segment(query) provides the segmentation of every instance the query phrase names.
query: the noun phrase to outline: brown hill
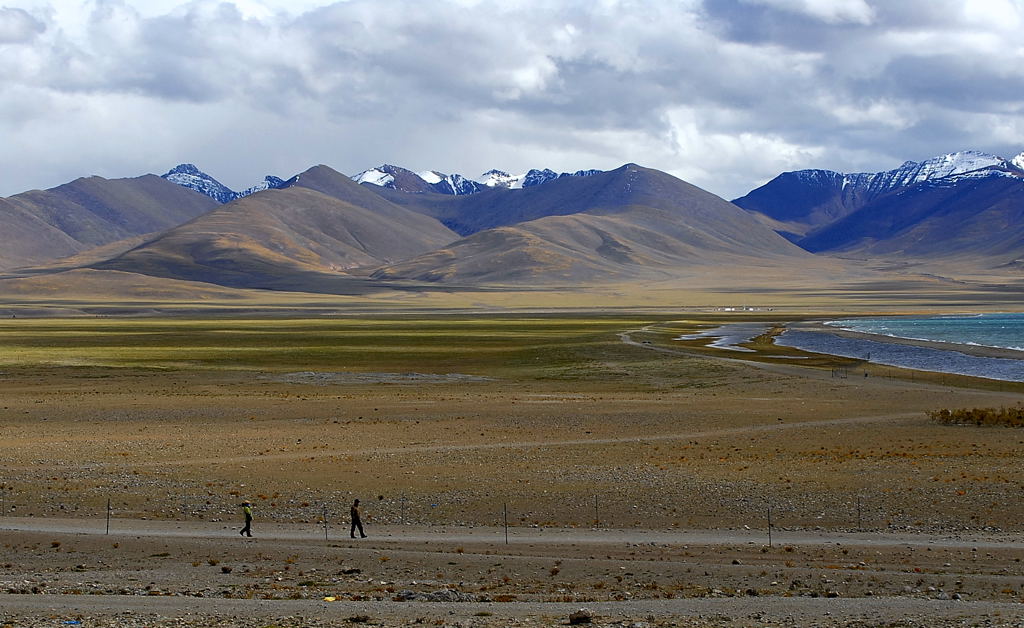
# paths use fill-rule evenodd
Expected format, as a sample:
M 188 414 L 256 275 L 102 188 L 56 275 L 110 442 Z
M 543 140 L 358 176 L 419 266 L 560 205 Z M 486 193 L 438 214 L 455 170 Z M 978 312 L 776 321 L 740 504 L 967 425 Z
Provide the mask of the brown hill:
M 377 270 L 373 278 L 479 283 L 525 283 L 597 282 L 676 277 L 682 268 L 715 264 L 748 264 L 767 259 L 799 261 L 812 257 L 765 226 L 743 210 L 714 195 L 664 173 L 631 164 L 613 171 L 585 178 L 558 180 L 531 189 L 478 194 L 459 202 L 409 198 L 408 204 L 420 203 L 421 211 L 441 207 L 448 222 L 457 221 L 462 227 L 515 221 L 519 218 L 539 216 L 517 224 L 479 231 L 445 248 Z
M 229 203 L 195 220 L 168 231 L 142 245 L 112 259 L 92 266 L 99 269 L 118 270 L 232 286 L 318 291 L 336 289 L 336 278 L 359 268 L 396 262 L 450 243 L 458 236 L 432 218 L 395 206 L 331 169 L 319 166 L 299 175 L 288 189 L 269 190 Z M 322 281 L 335 287 L 318 286 Z
M 208 197 L 151 175 L 136 178 L 110 180 L 99 177 L 82 178 L 48 190 L 34 190 L 0 200 L 0 268 L 40 264 L 124 239 L 164 230 L 183 223 L 216 207 L 217 203 Z

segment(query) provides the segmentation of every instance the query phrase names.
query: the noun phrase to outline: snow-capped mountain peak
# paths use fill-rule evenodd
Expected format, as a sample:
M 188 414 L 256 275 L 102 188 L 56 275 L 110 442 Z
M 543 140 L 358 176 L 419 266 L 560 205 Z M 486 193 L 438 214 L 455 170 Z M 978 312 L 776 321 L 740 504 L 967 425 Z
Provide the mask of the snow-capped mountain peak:
M 597 170 L 581 170 L 571 173 L 567 172 L 557 173 L 550 169 L 531 169 L 526 174 L 518 175 L 511 175 L 504 171 L 493 169 L 481 175 L 478 181 L 482 184 L 489 187 L 502 187 L 512 189 L 528 188 L 546 183 L 553 180 L 568 177 L 579 177 L 590 176 L 603 171 Z
M 1010 163 L 1015 167 L 1020 170 L 1024 171 L 1024 152 L 1022 152 L 1012 159 Z
M 513 189 L 521 188 L 525 175 L 512 175 L 504 171 L 496 169 L 491 169 L 481 175 L 477 181 L 483 185 L 492 188 L 499 187 Z
M 241 192 L 235 192 L 198 168 L 194 164 L 186 163 L 176 166 L 161 177 L 171 182 L 186 187 L 210 197 L 222 204 L 268 189 L 276 189 L 286 186 L 287 182 L 275 176 L 268 175 L 259 183 Z
M 602 172 L 598 170 L 582 170 L 571 173 L 558 173 L 549 169 L 532 169 L 525 174 L 512 175 L 505 171 L 494 169 L 485 172 L 476 180 L 470 179 L 458 174 L 447 174 L 434 170 L 416 172 L 386 164 L 360 172 L 351 178 L 358 183 L 373 185 L 413 193 L 432 192 L 453 195 L 473 194 L 485 189 L 492 188 L 518 189 L 542 184 L 558 178 L 588 176 Z
M 394 182 L 394 176 L 383 169 L 387 166 L 380 166 L 382 167 L 368 169 L 352 177 L 355 182 L 360 183 L 366 183 L 383 187 L 387 187 Z
M 193 164 L 186 163 L 177 165 L 161 177 L 180 186 L 186 187 L 210 197 L 223 204 L 236 199 L 238 194 L 198 168 Z
M 997 156 L 977 151 L 970 150 L 951 153 L 931 158 L 921 162 L 906 161 L 899 168 L 882 172 L 848 174 L 844 175 L 827 171 L 800 171 L 800 175 L 807 176 L 818 173 L 842 177 L 843 188 L 875 195 L 920 183 L 992 168 L 1010 168 L 1010 162 Z
M 962 151 L 947 154 L 926 160 L 920 164 L 920 175 L 927 179 L 944 177 L 956 174 L 960 174 L 1002 164 L 1004 160 L 997 156 L 977 151 Z

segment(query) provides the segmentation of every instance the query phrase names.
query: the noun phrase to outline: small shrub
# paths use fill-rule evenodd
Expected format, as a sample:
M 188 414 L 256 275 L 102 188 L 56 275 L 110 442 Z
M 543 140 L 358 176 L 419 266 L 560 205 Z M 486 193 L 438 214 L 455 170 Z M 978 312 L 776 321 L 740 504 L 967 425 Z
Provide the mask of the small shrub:
M 1004 407 L 998 408 L 977 408 L 943 409 L 927 412 L 928 416 L 934 421 L 941 424 L 1009 427 L 1016 428 L 1024 427 L 1024 407 L 1018 406 L 1009 408 Z

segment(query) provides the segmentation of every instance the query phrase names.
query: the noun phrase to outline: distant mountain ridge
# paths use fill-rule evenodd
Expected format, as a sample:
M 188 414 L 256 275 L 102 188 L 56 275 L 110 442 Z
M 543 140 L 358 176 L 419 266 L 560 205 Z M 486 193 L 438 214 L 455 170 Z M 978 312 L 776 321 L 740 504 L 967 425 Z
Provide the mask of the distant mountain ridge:
M 365 170 L 351 177 L 355 182 L 408 193 L 434 193 L 455 196 L 473 194 L 492 188 L 519 189 L 540 185 L 559 178 L 592 176 L 603 171 L 595 170 L 557 173 L 549 169 L 533 169 L 522 175 L 511 175 L 506 172 L 495 169 L 485 172 L 477 181 L 458 174 L 446 174 L 436 171 L 415 172 L 398 166 L 384 164 L 377 167 Z M 223 204 L 269 189 L 281 189 L 293 184 L 293 179 L 285 180 L 269 174 L 264 180 L 242 191 L 234 191 L 192 163 L 182 163 L 160 176 L 168 181 L 201 193 Z
M 591 176 L 603 172 L 599 170 L 581 170 L 574 172 L 557 173 L 549 169 L 532 169 L 521 175 L 511 175 L 504 171 L 493 169 L 482 174 L 479 179 L 473 180 L 458 174 L 447 175 L 436 171 L 426 171 L 417 173 L 388 163 L 374 168 L 366 170 L 352 177 L 358 183 L 363 183 L 410 193 L 432 192 L 450 195 L 460 195 L 473 194 L 492 188 L 521 189 L 543 184 L 559 178 Z
M 926 180 L 901 188 L 880 197 L 844 217 L 809 234 L 797 243 L 813 253 L 840 253 L 853 256 L 896 257 L 908 260 L 959 258 L 988 258 L 1004 264 L 1024 258 L 1024 171 L 997 166 Z
M 382 173 L 393 178 L 391 188 L 359 182 L 322 165 L 291 178 L 286 186 L 235 200 L 110 259 L 89 265 L 93 269 L 125 271 L 239 287 L 315 291 L 364 290 L 407 283 L 534 285 L 673 277 L 687 267 L 729 263 L 731 258 L 749 264 L 798 262 L 811 256 L 762 225 L 744 211 L 714 195 L 664 173 L 629 164 L 615 170 L 584 176 L 558 176 L 517 190 L 498 186 L 462 196 L 423 192 L 429 181 L 394 167 Z M 449 229 L 449 221 L 465 226 L 461 233 Z
M 882 256 L 918 260 L 959 258 L 988 259 L 995 265 L 1012 263 L 1024 257 L 1024 152 L 1011 159 L 976 151 L 964 151 L 940 156 L 919 163 L 908 161 L 897 169 L 876 173 L 843 174 L 824 170 L 808 170 L 785 173 L 734 202 L 809 252 L 871 257 Z
M 733 201 L 737 205 L 761 216 L 780 233 L 793 241 L 798 242 L 808 234 L 848 215 L 889 193 L 926 181 L 940 179 L 982 170 L 999 170 L 1024 173 L 1024 152 L 1010 160 L 978 151 L 960 151 L 939 156 L 921 162 L 907 161 L 898 168 L 884 172 L 847 174 L 828 170 L 812 169 L 782 173 L 764 185 Z
M 491 169 L 478 180 L 432 171 L 417 172 L 386 164 L 351 177 L 320 164 L 286 180 L 272 176 L 238 193 L 191 164 L 181 164 L 162 176 L 150 175 L 129 179 L 81 178 L 48 191 L 34 190 L 0 200 L 0 268 L 45 274 L 73 268 L 112 270 L 237 287 L 344 293 L 421 286 L 566 285 L 674 279 L 711 267 L 805 268 L 817 254 L 848 259 L 897 261 L 893 268 L 945 260 L 1013 273 L 1024 267 L 1024 152 L 1011 159 L 965 150 L 875 173 L 844 174 L 823 169 L 784 173 L 732 203 L 663 172 L 629 163 L 615 170 L 566 173 L 534 169 L 521 176 Z
M 435 251 L 377 269 L 371 277 L 381 280 L 404 280 L 437 282 L 513 284 L 526 282 L 540 284 L 667 278 L 678 274 L 681 269 L 727 263 L 798 263 L 811 257 L 727 201 L 665 173 L 631 164 L 587 177 L 568 177 L 520 190 L 496 189 L 453 199 L 430 199 L 388 190 L 384 197 L 435 217 L 467 236 Z
M 170 229 L 127 252 L 89 266 L 95 269 L 134 272 L 160 277 L 213 283 L 228 286 L 317 292 L 351 279 L 352 270 L 395 262 L 445 245 L 459 237 L 432 218 L 394 205 L 340 173 L 322 165 L 313 167 L 289 180 L 287 186 L 236 199 L 186 223 Z
M 257 192 L 269 189 L 279 189 L 288 185 L 287 181 L 272 175 L 267 175 L 264 180 L 240 192 L 236 192 L 223 184 L 191 163 L 180 164 L 161 176 L 163 179 L 203 194 L 223 204 L 248 196 Z

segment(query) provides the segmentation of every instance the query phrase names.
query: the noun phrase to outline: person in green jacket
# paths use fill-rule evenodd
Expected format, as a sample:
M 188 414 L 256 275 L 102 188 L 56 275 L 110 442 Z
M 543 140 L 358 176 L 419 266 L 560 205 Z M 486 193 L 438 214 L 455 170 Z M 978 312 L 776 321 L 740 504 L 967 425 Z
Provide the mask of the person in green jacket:
M 240 535 L 252 537 L 251 530 L 251 524 L 253 516 L 252 513 L 252 504 L 248 501 L 246 501 L 241 504 L 245 519 L 245 525 L 240 532 Z

